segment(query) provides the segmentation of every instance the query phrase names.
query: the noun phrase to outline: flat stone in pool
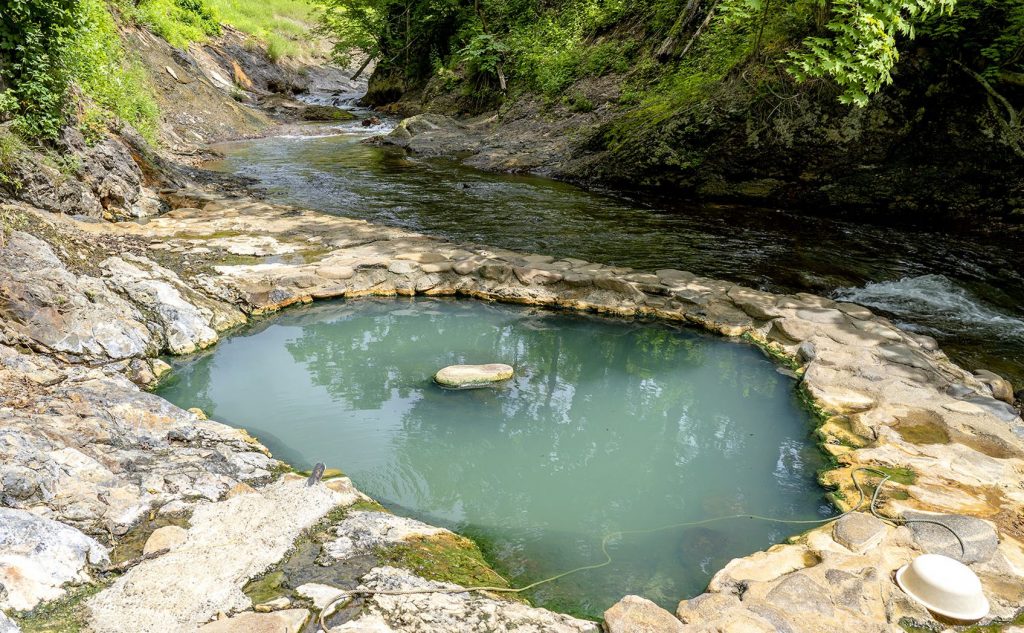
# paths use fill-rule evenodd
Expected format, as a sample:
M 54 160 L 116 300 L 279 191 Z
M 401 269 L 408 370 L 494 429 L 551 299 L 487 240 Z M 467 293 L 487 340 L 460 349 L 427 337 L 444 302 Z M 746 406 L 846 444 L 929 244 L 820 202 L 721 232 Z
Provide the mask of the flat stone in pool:
M 434 379 L 440 385 L 451 388 L 464 388 L 481 387 L 511 379 L 515 370 L 509 365 L 496 363 L 477 365 L 454 365 L 443 368 L 435 374 Z
M 202 407 L 212 418 L 248 429 L 281 459 L 303 470 L 318 462 L 343 469 L 361 489 L 397 513 L 475 537 L 496 570 L 518 586 L 602 560 L 601 540 L 611 532 L 627 532 L 608 541 L 611 565 L 569 576 L 529 592 L 536 605 L 595 618 L 626 594 L 637 594 L 673 610 L 680 599 L 703 591 L 711 575 L 733 558 L 766 548 L 807 527 L 742 519 L 691 525 L 709 518 L 746 513 L 805 520 L 830 512 L 813 474 L 823 463 L 810 435 L 812 426 L 795 393 L 793 380 L 776 372 L 774 364 L 754 346 L 664 324 L 612 320 L 475 301 L 363 299 L 319 304 L 287 312 L 224 340 L 211 352 L 183 361 L 158 393 L 179 405 Z M 515 374 L 498 389 L 439 389 L 430 377 L 441 367 L 497 359 L 515 367 Z

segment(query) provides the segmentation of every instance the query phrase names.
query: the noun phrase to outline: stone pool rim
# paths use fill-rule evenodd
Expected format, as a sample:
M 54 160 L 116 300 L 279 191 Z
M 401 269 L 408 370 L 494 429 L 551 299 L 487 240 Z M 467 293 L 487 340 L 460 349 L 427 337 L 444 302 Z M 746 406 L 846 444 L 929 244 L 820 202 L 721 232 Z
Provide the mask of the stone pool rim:
M 181 291 L 184 303 L 201 307 L 192 318 L 206 327 L 175 331 L 176 345 L 168 335 L 166 345 L 175 354 L 185 354 L 215 344 L 218 335 L 258 315 L 270 314 L 288 306 L 334 297 L 387 296 L 455 296 L 629 317 L 647 317 L 693 324 L 728 337 L 746 337 L 793 370 L 822 423 L 817 432 L 821 447 L 836 459 L 821 483 L 836 488 L 832 498 L 839 509 L 853 496 L 845 477 L 853 467 L 868 465 L 890 468 L 902 497 L 889 499 L 892 508 L 961 513 L 989 520 L 1008 546 L 1020 549 L 1021 530 L 1011 521 L 1024 505 L 1024 465 L 1019 413 L 995 399 L 986 383 L 949 361 L 931 338 L 903 331 L 865 308 L 809 294 L 777 295 L 669 269 L 646 273 L 580 261 L 466 245 L 452 245 L 438 239 L 307 210 L 195 190 L 164 191 L 176 210 L 142 224 L 125 223 L 108 226 L 84 225 L 65 218 L 54 219 L 86 232 L 116 234 L 165 244 L 174 257 L 156 259 L 167 282 Z M 727 598 L 738 567 L 785 550 L 782 545 L 731 562 L 709 583 L 709 592 L 679 605 L 681 623 L 713 597 Z M 946 429 L 949 441 L 917 444 L 903 438 L 899 429 L 920 418 Z M 166 369 L 159 360 L 146 360 L 150 371 L 130 370 L 137 383 L 150 384 Z M 776 590 L 800 572 L 829 562 L 821 560 L 814 564 L 782 571 Z M 195 254 L 193 268 L 173 273 L 178 253 Z M 911 554 L 915 546 L 895 542 L 892 555 Z M 746 614 L 744 605 L 730 602 L 720 613 Z M 156 308 L 162 299 L 132 296 L 133 301 Z M 115 256 L 100 265 L 109 270 L 126 262 Z M 869 552 L 839 543 L 867 562 Z M 864 621 L 896 624 L 873 614 Z M 1003 603 L 995 617 L 1012 615 Z M 818 539 L 822 529 L 808 531 L 808 539 Z M 178 323 L 163 321 L 169 333 Z M 914 612 L 901 603 L 901 612 Z

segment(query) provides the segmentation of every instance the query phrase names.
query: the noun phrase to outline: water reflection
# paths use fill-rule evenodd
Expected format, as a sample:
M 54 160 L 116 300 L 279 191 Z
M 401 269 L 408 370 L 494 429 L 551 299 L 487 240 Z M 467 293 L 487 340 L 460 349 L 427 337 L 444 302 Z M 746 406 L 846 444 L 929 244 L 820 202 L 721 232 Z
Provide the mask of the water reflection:
M 740 512 L 803 518 L 816 516 L 822 495 L 812 476 L 822 460 L 810 441 L 807 417 L 795 400 L 790 382 L 753 348 L 662 325 L 615 322 L 471 302 L 366 300 L 322 305 L 284 315 L 259 332 L 230 338 L 214 352 L 178 368 L 176 379 L 161 389 L 164 397 L 189 406 L 201 397 L 223 420 L 243 426 L 266 441 L 274 453 L 302 467 L 318 459 L 344 468 L 367 493 L 409 513 L 480 538 L 500 571 L 518 585 L 600 559 L 601 536 L 617 530 L 645 530 L 669 524 Z M 541 587 L 533 597 L 544 605 L 596 616 L 625 593 L 639 593 L 668 606 L 703 589 L 711 573 L 729 559 L 766 546 L 789 533 L 778 525 L 742 520 L 687 529 L 675 529 L 625 536 L 612 543 L 613 566 Z M 448 391 L 431 384 L 430 377 L 441 365 L 492 361 L 508 362 L 518 369 L 514 381 L 495 389 Z

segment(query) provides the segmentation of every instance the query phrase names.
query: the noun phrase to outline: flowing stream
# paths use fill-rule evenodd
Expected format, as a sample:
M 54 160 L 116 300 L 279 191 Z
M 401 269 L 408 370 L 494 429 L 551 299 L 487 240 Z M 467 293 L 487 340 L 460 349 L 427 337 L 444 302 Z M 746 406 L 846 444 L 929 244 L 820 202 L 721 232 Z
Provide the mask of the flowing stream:
M 773 291 L 808 291 L 862 303 L 892 317 L 899 325 L 937 337 L 949 355 L 969 369 L 986 368 L 1009 377 L 1019 388 L 1024 387 L 1024 270 L 1019 263 L 1024 244 L 1020 240 L 992 241 L 945 235 L 920 227 L 882 227 L 806 216 L 775 209 L 673 203 L 589 191 L 541 177 L 486 173 L 450 161 L 412 157 L 397 149 L 363 144 L 366 135 L 388 131 L 387 123 L 367 130 L 357 122 L 336 126 L 308 126 L 306 134 L 236 142 L 219 146 L 226 156 L 209 167 L 254 179 L 270 199 L 457 240 L 651 270 L 672 267 Z

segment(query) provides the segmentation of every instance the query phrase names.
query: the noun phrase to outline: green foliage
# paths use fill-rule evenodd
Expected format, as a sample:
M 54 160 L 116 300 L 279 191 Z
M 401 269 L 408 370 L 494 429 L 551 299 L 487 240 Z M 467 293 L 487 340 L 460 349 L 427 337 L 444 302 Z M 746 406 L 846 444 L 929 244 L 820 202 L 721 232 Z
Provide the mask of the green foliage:
M 84 16 L 81 0 L 6 0 L 4 10 L 0 12 L 0 80 L 8 86 L 8 93 L 0 102 L 0 118 L 13 118 L 16 126 L 25 136 L 36 138 L 55 138 L 66 117 L 66 96 L 71 76 L 71 48 L 79 33 Z
M 594 76 L 612 72 L 625 72 L 629 67 L 629 56 L 640 48 L 636 42 L 614 39 L 595 44 L 587 38 L 596 31 L 614 24 L 629 10 L 625 0 L 564 0 L 552 3 L 539 0 L 483 0 L 471 4 L 448 0 L 316 0 L 323 10 L 320 17 L 321 31 L 333 38 L 335 59 L 342 64 L 351 63 L 353 55 L 377 58 L 379 75 L 392 73 L 396 67 L 412 86 L 435 75 L 449 80 L 458 74 L 468 79 L 476 89 L 482 80 L 492 81 L 503 73 L 517 80 L 519 86 L 553 97 L 583 76 Z
M 28 139 L 54 139 L 69 119 L 70 87 L 76 83 L 89 102 L 82 118 L 87 133 L 94 135 L 100 132 L 98 124 L 102 119 L 105 124 L 119 118 L 134 125 L 148 138 L 153 139 L 157 113 L 142 70 L 128 59 L 121 44 L 115 23 L 104 0 L 12 0 L 9 10 L 0 14 L 0 78 L 9 87 L 0 97 L 0 118 L 13 118 L 17 130 Z
M 141 0 L 130 14 L 139 22 L 147 26 L 173 46 L 183 48 L 194 41 L 205 41 L 208 37 L 220 34 L 220 21 L 215 12 L 202 0 Z
M 0 127 L 0 188 L 12 189 L 16 192 L 21 189 L 22 183 L 17 175 L 19 158 L 27 149 L 23 140 L 13 131 Z
M 790 53 L 791 71 L 799 80 L 814 77 L 831 77 L 842 90 L 840 102 L 865 106 L 870 96 L 892 81 L 891 71 L 900 58 L 896 43 L 897 37 L 913 38 L 916 24 L 930 16 L 951 13 L 956 0 L 836 0 L 833 6 L 833 16 L 826 25 L 831 37 L 809 37 L 805 39 L 803 49 Z
M 503 59 L 508 50 L 507 46 L 491 34 L 480 32 L 473 36 L 466 45 L 459 52 L 459 59 L 465 64 L 467 69 L 471 74 L 496 75 Z
M 819 4 L 817 0 L 775 0 L 775 6 L 768 0 L 723 0 L 721 4 L 722 21 L 745 27 L 761 36 L 765 24 L 781 13 L 809 15 L 816 12 L 819 19 L 823 18 L 823 29 L 808 25 L 803 29 L 815 32 L 802 38 L 802 44 L 785 55 L 787 70 L 801 82 L 813 78 L 828 78 L 841 89 L 840 99 L 842 103 L 865 106 L 870 97 L 892 81 L 892 72 L 900 58 L 898 40 L 914 38 L 917 27 L 930 18 L 950 15 L 957 0 L 834 0 L 826 5 Z M 790 36 L 797 36 L 800 32 L 795 30 Z
M 84 133 L 95 141 L 102 134 L 102 130 L 118 118 L 131 124 L 150 142 L 155 142 L 158 112 L 144 69 L 136 62 L 129 59 L 121 43 L 114 19 L 103 0 L 82 0 L 83 19 L 80 30 L 71 47 L 71 55 L 74 79 L 95 106 L 86 108 L 80 123 Z
M 249 0 L 205 0 L 205 2 L 222 23 L 228 24 L 266 44 L 268 54 L 274 62 L 286 58 L 301 58 L 314 56 L 317 41 L 310 36 L 314 22 L 313 5 L 309 0 L 263 0 L 256 2 Z

